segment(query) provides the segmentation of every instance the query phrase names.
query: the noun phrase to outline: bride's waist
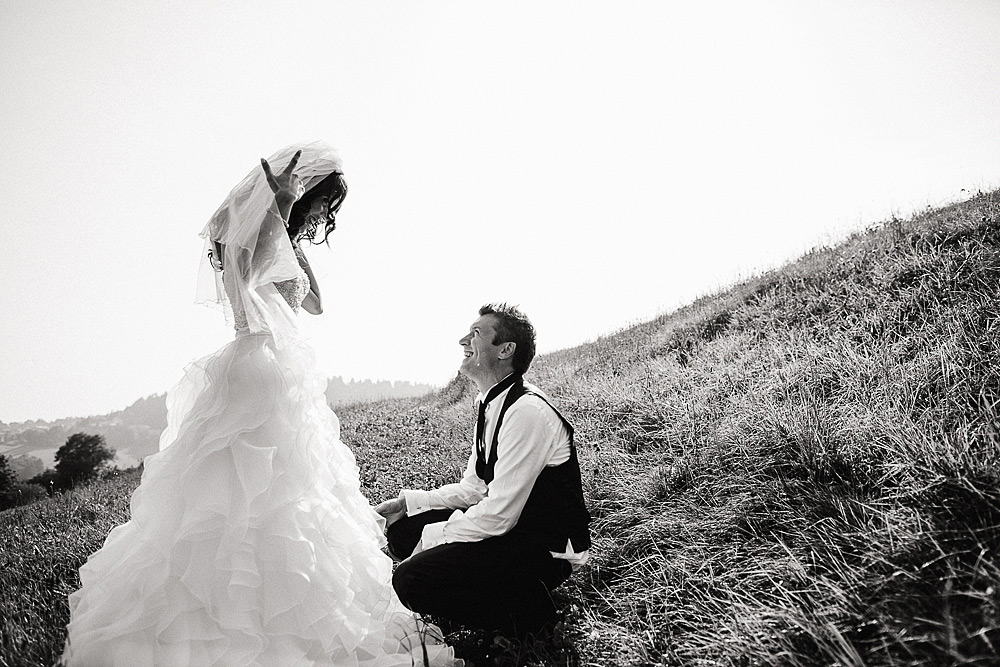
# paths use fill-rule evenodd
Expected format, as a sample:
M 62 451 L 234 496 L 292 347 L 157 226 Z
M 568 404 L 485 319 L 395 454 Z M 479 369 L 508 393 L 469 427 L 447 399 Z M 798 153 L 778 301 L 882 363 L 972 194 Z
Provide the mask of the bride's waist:
M 235 332 L 235 338 L 242 338 L 248 336 L 265 336 L 270 337 L 272 334 L 268 331 L 252 331 L 248 328 L 241 329 L 237 329 Z

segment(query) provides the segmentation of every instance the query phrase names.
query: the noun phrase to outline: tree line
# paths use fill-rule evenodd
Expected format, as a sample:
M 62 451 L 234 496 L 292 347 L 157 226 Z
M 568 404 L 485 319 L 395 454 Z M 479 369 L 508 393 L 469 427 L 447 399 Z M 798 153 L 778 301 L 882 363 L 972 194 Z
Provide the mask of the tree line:
M 104 436 L 81 433 L 75 433 L 68 438 L 65 444 L 61 446 L 54 456 L 55 468 L 46 470 L 25 481 L 19 481 L 6 456 L 0 455 L 0 510 L 30 503 L 49 496 L 56 492 L 61 492 L 91 481 L 99 476 L 108 469 L 109 463 L 115 458 L 115 451 L 107 446 Z

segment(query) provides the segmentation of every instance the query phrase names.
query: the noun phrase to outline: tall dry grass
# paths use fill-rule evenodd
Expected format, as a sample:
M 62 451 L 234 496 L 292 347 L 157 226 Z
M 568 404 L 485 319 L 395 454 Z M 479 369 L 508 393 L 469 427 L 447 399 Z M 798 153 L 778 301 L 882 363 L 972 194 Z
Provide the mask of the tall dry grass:
M 587 442 L 588 492 L 599 538 L 589 572 L 576 581 L 574 592 L 586 611 L 586 653 L 612 664 L 757 665 L 933 665 L 996 664 L 1000 638 L 1000 475 L 997 419 L 1000 385 L 1000 195 L 993 193 L 906 221 L 897 220 L 660 319 L 540 360 L 536 380 L 557 395 Z
M 78 569 L 92 552 L 97 550 L 113 527 L 128 520 L 128 504 L 132 492 L 139 483 L 139 470 L 132 470 L 37 503 L 0 512 L 0 667 L 32 667 L 52 665 L 62 652 L 68 615 L 67 595 L 79 587 Z

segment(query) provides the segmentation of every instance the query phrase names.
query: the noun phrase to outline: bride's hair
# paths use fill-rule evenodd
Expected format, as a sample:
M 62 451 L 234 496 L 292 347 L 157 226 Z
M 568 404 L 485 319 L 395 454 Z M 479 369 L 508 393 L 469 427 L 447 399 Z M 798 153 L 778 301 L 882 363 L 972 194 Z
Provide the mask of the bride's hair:
M 335 217 L 340 208 L 347 193 L 347 185 L 342 172 L 333 172 L 307 191 L 292 207 L 288 217 L 288 237 L 294 241 L 304 239 L 316 244 L 328 241 L 329 234 L 336 229 Z M 327 211 L 322 214 L 310 213 L 313 203 L 324 196 L 328 198 Z M 322 226 L 322 238 L 316 239 L 317 234 Z

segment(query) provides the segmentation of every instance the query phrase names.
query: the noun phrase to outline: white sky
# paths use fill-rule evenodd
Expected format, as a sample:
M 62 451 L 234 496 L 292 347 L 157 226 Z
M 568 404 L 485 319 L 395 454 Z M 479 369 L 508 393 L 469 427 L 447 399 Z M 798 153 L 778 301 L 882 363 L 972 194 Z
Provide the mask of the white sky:
M 322 138 L 342 149 L 350 190 L 329 249 L 317 246 L 309 254 L 320 279 L 327 313 L 310 325 L 320 365 L 327 375 L 443 384 L 457 372 L 460 338 L 486 300 L 518 302 L 537 325 L 540 352 L 562 349 L 652 317 L 896 213 L 902 215 L 1000 186 L 1000 2 L 551 2 L 196 2 L 3 0 L 0 14 L 0 421 L 82 416 L 115 410 L 174 385 L 187 362 L 216 350 L 232 337 L 219 314 L 193 302 L 202 226 L 228 192 L 263 157 L 289 142 Z

